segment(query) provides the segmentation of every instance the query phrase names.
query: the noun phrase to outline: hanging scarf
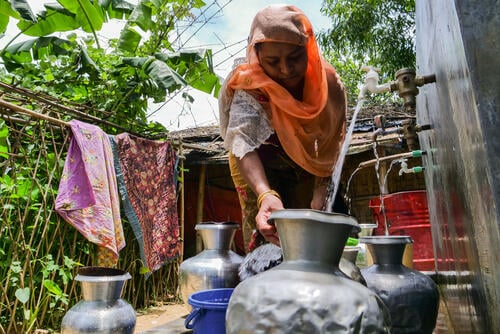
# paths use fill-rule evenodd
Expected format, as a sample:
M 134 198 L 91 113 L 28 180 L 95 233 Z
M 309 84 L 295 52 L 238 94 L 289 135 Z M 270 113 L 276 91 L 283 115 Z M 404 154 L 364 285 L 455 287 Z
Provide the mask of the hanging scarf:
M 331 176 L 333 166 L 337 159 L 345 136 L 347 103 L 344 89 L 334 68 L 322 59 L 314 35 L 311 23 L 298 7 L 286 5 L 271 5 L 260 11 L 256 16 L 252 24 L 247 49 L 247 62 L 239 65 L 230 73 L 223 86 L 219 95 L 221 134 L 224 138 L 227 129 L 232 98 L 235 90 L 258 90 L 268 98 L 270 105 L 270 120 L 285 151 L 296 163 L 311 174 L 324 177 Z M 297 100 L 283 87 L 266 75 L 258 61 L 255 45 L 264 42 L 272 42 L 289 43 L 306 47 L 308 57 L 308 65 L 306 73 L 302 101 Z
M 126 133 L 122 133 L 114 137 L 124 184 L 126 189 L 120 188 L 122 199 L 127 198 L 130 204 L 124 205 L 125 209 L 130 208 L 134 210 L 125 210 L 131 224 L 146 262 L 145 265 L 150 273 L 160 268 L 163 264 L 176 258 L 180 255 L 182 245 L 179 234 L 177 207 L 176 181 L 175 176 L 176 155 L 170 143 L 166 141 L 154 141 L 136 137 Z
M 69 122 L 72 134 L 55 205 L 55 209 L 62 218 L 74 227 L 91 242 L 99 246 L 98 265 L 109 266 L 117 265 L 118 253 L 125 245 L 124 236 L 120 216 L 119 200 L 110 142 L 107 135 L 98 127 L 75 120 Z

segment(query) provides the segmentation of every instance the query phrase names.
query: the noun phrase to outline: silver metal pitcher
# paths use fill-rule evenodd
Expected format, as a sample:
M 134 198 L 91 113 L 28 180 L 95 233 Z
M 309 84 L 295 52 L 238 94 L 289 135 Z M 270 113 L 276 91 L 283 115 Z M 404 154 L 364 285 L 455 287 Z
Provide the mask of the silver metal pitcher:
M 83 299 L 69 309 L 63 318 L 61 327 L 62 334 L 79 334 L 83 333 L 106 334 L 133 334 L 136 322 L 136 315 L 132 306 L 124 300 L 120 298 L 124 287 L 127 280 L 131 278 L 130 274 L 122 270 L 104 267 L 84 267 L 79 269 L 78 274 L 74 280 L 81 282 Z
M 274 210 L 269 219 L 275 223 L 283 251 L 283 262 L 275 267 L 244 280 L 235 289 L 229 302 L 226 317 L 226 333 L 231 334 L 256 333 L 305 333 L 309 334 L 340 333 L 388 333 L 390 326 L 389 314 L 379 297 L 363 285 L 347 277 L 338 267 L 349 233 L 358 225 L 355 219 L 349 216 L 306 209 Z
M 220 288 L 234 288 L 240 281 L 238 274 L 239 267 L 243 260 L 243 257 L 230 250 L 230 246 L 236 232 L 239 228 L 239 224 L 234 222 L 204 222 L 196 225 L 195 229 L 200 233 L 205 249 L 197 255 L 187 259 L 182 262 L 179 269 L 179 280 L 181 296 L 184 302 L 188 303 L 188 298 L 192 293 L 204 290 Z

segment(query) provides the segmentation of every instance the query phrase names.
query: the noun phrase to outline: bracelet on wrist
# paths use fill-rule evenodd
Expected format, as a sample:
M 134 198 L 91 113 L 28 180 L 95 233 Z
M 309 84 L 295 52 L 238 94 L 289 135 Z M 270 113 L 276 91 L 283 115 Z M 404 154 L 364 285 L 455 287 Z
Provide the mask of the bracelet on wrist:
M 263 192 L 258 195 L 257 202 L 257 207 L 260 209 L 263 199 L 267 196 L 270 195 L 274 196 L 281 200 L 279 193 L 274 190 L 271 189 Z

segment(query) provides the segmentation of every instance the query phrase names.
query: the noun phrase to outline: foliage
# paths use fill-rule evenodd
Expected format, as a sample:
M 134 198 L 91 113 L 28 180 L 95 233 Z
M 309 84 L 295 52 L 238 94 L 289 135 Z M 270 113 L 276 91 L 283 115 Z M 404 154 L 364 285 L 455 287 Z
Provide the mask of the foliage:
M 185 85 L 216 95 L 220 83 L 213 72 L 210 50 L 183 51 L 174 49 L 169 39 L 178 20 L 191 17 L 191 10 L 205 5 L 201 0 L 141 0 L 135 6 L 123 0 L 63 0 L 45 5 L 45 10 L 35 15 L 31 10 L 27 0 L 0 0 L 0 39 L 9 23 L 17 22 L 19 33 L 1 49 L 0 81 L 19 87 L 25 87 L 41 96 L 40 101 L 52 96 L 77 112 L 81 110 L 105 121 L 100 126 L 108 133 L 122 132 L 115 125 L 146 135 L 165 131 L 159 124 L 150 124 L 146 117 L 148 100 L 162 101 Z M 42 121 L 16 115 L 13 119 L 0 120 L 0 289 L 0 333 L 30 333 L 39 328 L 57 329 L 66 310 L 80 299 L 79 288 L 73 279 L 79 265 L 92 265 L 93 247 L 72 227 L 61 219 L 54 210 L 54 203 L 67 147 L 67 130 Z M 135 307 L 141 307 L 155 300 L 175 298 L 177 275 L 177 262 L 165 266 L 153 274 L 146 283 L 144 275 L 139 274 L 141 266 L 138 246 L 131 241 L 123 251 L 119 266 L 133 275 L 132 284 L 127 284 L 124 296 Z M 21 94 L 14 98 L 2 91 L 2 99 L 19 102 L 26 108 L 35 110 L 50 109 L 52 114 L 63 120 L 68 120 L 68 115 L 62 112 L 66 106 L 36 103 Z M 105 23 L 112 20 L 123 22 L 123 30 L 118 38 L 105 44 L 99 38 L 98 33 Z M 124 228 L 128 240 L 133 240 L 132 230 L 125 223 Z
M 57 325 L 51 321 L 57 321 L 69 302 L 68 288 L 73 278 L 72 270 L 80 264 L 77 260 L 81 257 L 88 246 L 69 237 L 71 233 L 64 236 L 57 231 L 65 233 L 70 231 L 62 231 L 59 219 L 52 209 L 55 194 L 52 188 L 53 182 L 59 175 L 62 160 L 60 155 L 63 144 L 60 134 L 53 132 L 53 128 L 27 123 L 15 126 L 11 122 L 0 121 L 0 210 L 0 284 L 3 292 L 0 299 L 0 332 L 30 333 L 45 320 L 45 324 Z M 75 245 L 82 253 L 77 256 L 75 250 Z
M 332 19 L 332 28 L 319 33 L 318 40 L 325 52 L 327 58 L 337 65 L 337 68 L 348 88 L 352 93 L 355 86 L 362 82 L 362 73 L 360 69 L 362 65 L 371 65 L 381 69 L 380 73 L 381 81 L 392 80 L 396 71 L 406 67 L 415 68 L 415 22 L 414 18 L 415 0 L 325 0 L 321 9 L 322 13 Z M 350 93 L 350 101 L 353 102 L 357 95 Z
M 158 102 L 165 101 L 168 94 L 174 94 L 182 87 L 188 85 L 208 93 L 217 94 L 220 85 L 218 77 L 213 73 L 211 51 L 175 52 L 168 39 L 177 21 L 190 16 L 190 10 L 205 5 L 201 0 L 186 1 L 182 0 L 173 1 L 163 0 L 152 1 L 142 0 L 135 6 L 123 0 L 89 1 L 59 0 L 58 4 L 45 4 L 46 10 L 35 16 L 26 14 L 22 16 L 15 5 L 25 3 L 20 0 L 14 1 L 11 8 L 8 0 L 0 0 L 0 12 L 19 20 L 17 25 L 22 34 L 35 37 L 15 44 L 11 40 L 0 53 L 8 74 L 0 79 L 9 83 L 29 88 L 93 108 L 97 117 L 105 116 L 108 121 L 118 124 L 127 124 L 127 127 L 137 132 L 160 132 L 165 129 L 158 124 L 148 125 L 147 108 L 149 99 Z M 119 38 L 109 41 L 109 45 L 102 46 L 97 34 L 105 22 L 112 20 L 122 19 L 124 26 Z M 51 33 L 69 31 L 65 38 L 55 36 Z M 74 31 L 78 28 L 89 34 L 82 36 Z M 23 13 L 28 12 L 29 6 L 25 4 Z

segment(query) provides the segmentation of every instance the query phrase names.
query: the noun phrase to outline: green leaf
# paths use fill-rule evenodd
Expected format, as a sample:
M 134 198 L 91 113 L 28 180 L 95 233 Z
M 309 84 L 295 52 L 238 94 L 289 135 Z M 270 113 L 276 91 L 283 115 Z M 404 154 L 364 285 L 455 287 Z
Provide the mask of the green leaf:
M 28 21 L 35 22 L 36 22 L 36 18 L 26 0 L 11 0 L 12 7 L 18 12 L 23 19 Z
M 147 31 L 155 24 L 152 18 L 152 11 L 151 7 L 145 5 L 141 2 L 138 6 L 135 7 L 133 11 L 130 15 L 128 21 L 131 24 L 135 24 L 140 27 L 143 31 Z
M 143 275 L 148 273 L 151 271 L 146 267 L 142 266 L 139 271 L 139 273 Z
M 145 63 L 149 58 L 145 57 L 124 57 L 122 61 L 123 61 L 123 64 L 129 65 L 136 68 L 142 68 Z
M 18 178 L 17 181 L 17 193 L 16 195 L 20 198 L 28 198 L 26 197 L 30 194 L 31 188 L 31 180 L 29 179 L 24 179 Z
M 43 282 L 43 286 L 51 293 L 52 293 L 57 296 L 61 296 L 63 295 L 63 291 L 61 289 L 55 282 L 51 280 L 45 279 Z
M 19 288 L 15 291 L 15 295 L 18 300 L 23 304 L 24 304 L 29 300 L 30 294 L 30 290 L 27 286 L 26 288 Z
M 21 18 L 18 12 L 13 9 L 10 4 L 8 0 L 0 0 L 0 17 L 5 17 L 7 20 L 8 22 L 9 17 L 12 17 L 16 19 L 20 19 Z
M 128 18 L 130 14 L 131 14 L 135 7 L 134 5 L 126 1 L 120 0 L 100 0 L 101 7 L 106 8 L 106 11 L 109 17 L 115 19 L 124 19 Z M 108 4 L 111 3 L 111 6 Z
M 7 138 L 9 134 L 9 129 L 4 120 L 0 120 L 0 138 Z
M 84 69 L 86 73 L 87 72 L 98 72 L 99 70 L 98 66 L 97 65 L 93 60 L 88 53 L 87 49 L 85 47 L 81 47 L 80 56 L 81 64 L 81 69 Z
M 207 50 L 202 48 L 202 49 L 191 50 L 169 53 L 156 53 L 155 56 L 156 58 L 166 62 L 178 63 L 182 62 L 193 63 L 203 61 Z
M 68 51 L 75 47 L 75 43 L 53 36 L 51 37 L 42 37 L 35 39 L 28 40 L 23 42 L 12 45 L 7 48 L 2 56 L 6 62 L 9 61 L 13 61 L 19 63 L 27 63 L 32 61 L 35 59 L 40 59 L 44 56 L 51 55 L 59 56 L 68 54 Z
M 31 50 L 37 39 L 29 40 L 9 46 L 5 51 L 2 57 L 6 61 L 10 60 L 19 63 L 27 63 L 32 61 L 32 57 Z
M 96 0 L 93 4 L 90 0 L 58 0 L 59 3 L 64 6 L 67 10 L 76 15 L 76 20 L 80 23 L 81 27 L 85 32 L 94 33 L 102 28 L 105 19 L 104 14 L 102 9 Z
M 32 36 L 46 36 L 56 32 L 60 32 L 74 30 L 80 27 L 80 24 L 76 18 L 76 16 L 64 8 L 56 4 L 45 5 L 46 11 L 41 12 L 39 15 L 38 22 L 34 23 L 24 20 L 19 21 L 17 26 L 25 35 Z
M 186 86 L 187 82 L 164 62 L 159 60 L 155 59 L 146 66 L 145 71 L 159 86 L 164 88 L 167 90 L 171 90 L 177 88 L 181 86 Z
M 3 33 L 5 32 L 9 22 L 9 16 L 1 14 L 0 15 L 0 37 L 1 39 L 4 35 Z
M 132 53 L 136 51 L 141 39 L 142 38 L 140 34 L 133 29 L 129 27 L 122 30 L 120 36 L 118 43 L 118 48 L 124 51 L 127 51 Z
M 7 146 L 0 145 L 0 157 L 2 157 L 6 159 L 8 159 L 9 155 L 8 154 L 9 151 Z

